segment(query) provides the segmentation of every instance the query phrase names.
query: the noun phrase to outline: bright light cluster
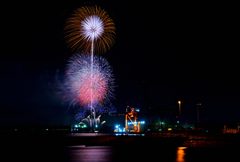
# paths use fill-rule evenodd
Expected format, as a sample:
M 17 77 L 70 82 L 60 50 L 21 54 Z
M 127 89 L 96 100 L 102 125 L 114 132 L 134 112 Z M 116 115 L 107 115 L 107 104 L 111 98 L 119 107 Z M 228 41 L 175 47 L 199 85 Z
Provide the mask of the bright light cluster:
M 97 39 L 103 34 L 104 30 L 104 26 L 103 21 L 100 19 L 101 18 L 95 15 L 91 16 L 89 16 L 85 18 L 82 22 L 81 26 L 82 30 L 80 30 L 80 33 L 83 35 L 84 39 L 87 39 L 87 41 L 93 41 Z
M 115 125 L 115 129 L 114 132 L 125 132 L 125 127 L 124 127 L 121 129 L 120 125 Z M 116 135 L 117 135 L 117 134 L 116 133 Z
M 139 123 L 137 122 L 128 122 L 128 125 L 134 124 L 137 125 Z M 139 124 L 145 124 L 145 121 L 140 121 Z

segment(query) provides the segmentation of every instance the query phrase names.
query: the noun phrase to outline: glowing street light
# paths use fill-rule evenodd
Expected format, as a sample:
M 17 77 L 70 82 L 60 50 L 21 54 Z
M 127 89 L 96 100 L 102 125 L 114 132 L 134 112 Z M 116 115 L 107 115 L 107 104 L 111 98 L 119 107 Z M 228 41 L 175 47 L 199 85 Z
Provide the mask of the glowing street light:
M 179 123 L 180 125 L 181 113 L 181 101 L 180 100 L 178 101 L 179 107 Z

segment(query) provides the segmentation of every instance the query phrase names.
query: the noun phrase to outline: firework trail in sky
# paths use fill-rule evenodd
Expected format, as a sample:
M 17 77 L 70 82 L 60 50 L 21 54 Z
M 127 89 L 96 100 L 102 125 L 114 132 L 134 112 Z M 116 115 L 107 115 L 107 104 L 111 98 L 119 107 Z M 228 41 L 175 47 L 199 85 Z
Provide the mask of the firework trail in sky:
M 86 73 L 81 73 L 82 77 L 85 77 L 84 88 L 84 94 L 79 94 L 78 97 L 81 101 L 81 103 L 88 104 L 88 106 L 90 101 L 91 110 L 95 111 L 93 106 L 96 101 L 100 101 L 105 98 L 108 87 L 104 87 L 105 83 L 103 82 L 105 81 L 100 73 L 97 72 L 94 62 L 93 53 L 97 53 L 102 51 L 106 52 L 114 42 L 115 33 L 115 29 L 113 20 L 107 15 L 106 11 L 101 9 L 100 7 L 94 6 L 89 7 L 82 7 L 74 11 L 71 17 L 67 19 L 65 29 L 66 33 L 65 37 L 70 48 L 77 51 L 84 49 L 85 52 L 91 52 L 90 68 L 85 69 Z M 96 86 L 102 86 L 97 84 L 99 80 L 103 80 L 99 83 L 101 83 L 103 88 L 96 92 Z
M 70 48 L 74 51 L 80 51 L 91 52 L 93 47 L 94 49 L 94 53 L 104 52 L 112 46 L 114 42 L 115 34 L 115 28 L 113 20 L 110 18 L 106 11 L 96 6 L 91 6 L 87 7 L 82 7 L 75 10 L 71 16 L 71 17 L 66 20 L 65 33 L 66 42 Z
M 94 110 L 95 108 L 96 113 L 100 114 L 107 113 L 116 113 L 117 111 L 115 107 L 109 102 L 110 103 L 105 104 L 104 102 L 104 105 L 94 105 Z M 85 118 L 86 113 L 87 115 L 87 110 L 91 109 L 87 107 L 89 106 L 85 107 L 82 107 L 78 108 L 75 112 L 75 119 L 79 121 Z M 88 120 L 91 121 L 91 119 Z
M 91 75 L 91 58 L 88 53 L 87 55 L 75 54 L 70 58 L 69 63 L 66 70 L 65 85 L 67 95 L 72 105 L 77 105 L 85 107 L 91 107 L 91 104 L 96 105 L 103 105 L 107 101 L 108 101 L 113 97 L 114 85 L 114 80 L 112 71 L 110 66 L 106 59 L 105 59 L 100 56 L 94 56 L 93 61 L 93 65 L 92 78 Z M 90 83 L 92 79 L 92 85 Z

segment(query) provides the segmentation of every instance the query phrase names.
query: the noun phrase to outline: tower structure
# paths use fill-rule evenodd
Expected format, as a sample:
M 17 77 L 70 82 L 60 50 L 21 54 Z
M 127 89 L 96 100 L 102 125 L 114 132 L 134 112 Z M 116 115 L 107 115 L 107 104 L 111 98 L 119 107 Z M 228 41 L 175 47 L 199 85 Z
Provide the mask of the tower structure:
M 128 106 L 126 107 L 125 122 L 125 128 L 126 132 L 139 132 L 140 130 L 140 122 L 137 122 L 137 113 L 139 112 L 133 110 L 135 109 Z

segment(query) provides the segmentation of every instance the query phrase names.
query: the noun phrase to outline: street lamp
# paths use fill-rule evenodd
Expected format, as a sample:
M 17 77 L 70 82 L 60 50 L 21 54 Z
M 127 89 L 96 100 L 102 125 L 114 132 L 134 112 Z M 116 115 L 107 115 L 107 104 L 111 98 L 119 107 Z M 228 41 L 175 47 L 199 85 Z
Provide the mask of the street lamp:
M 199 106 L 201 106 L 201 105 L 200 101 L 198 104 L 197 102 L 197 123 L 199 129 Z
M 180 100 L 178 101 L 179 107 L 179 124 L 180 126 L 181 113 L 181 101 Z

